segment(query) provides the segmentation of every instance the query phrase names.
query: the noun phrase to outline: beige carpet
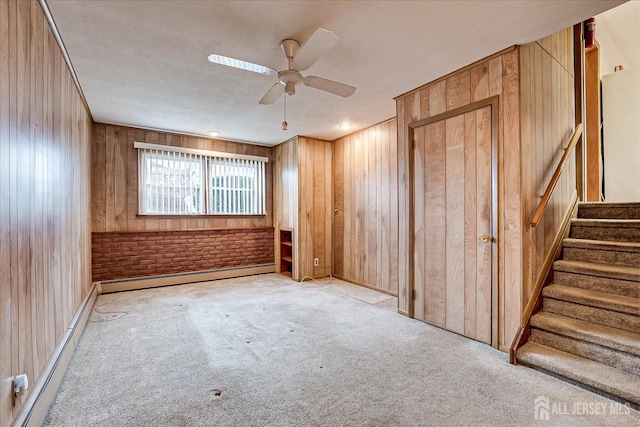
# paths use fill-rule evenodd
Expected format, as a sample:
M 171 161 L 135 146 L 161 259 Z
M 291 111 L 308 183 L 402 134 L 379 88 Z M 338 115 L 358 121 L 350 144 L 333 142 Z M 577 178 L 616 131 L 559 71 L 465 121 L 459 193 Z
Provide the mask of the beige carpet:
M 332 279 L 301 284 L 273 274 L 99 296 L 76 352 L 44 424 L 56 426 L 266 426 L 523 425 L 640 425 L 640 413 L 620 406 L 600 396 L 528 368 L 509 365 L 507 355 L 488 346 L 402 316 L 394 312 L 395 300 L 384 294 Z M 534 400 L 541 396 L 549 400 L 549 423 L 534 419 Z M 616 407 L 621 414 L 611 414 Z

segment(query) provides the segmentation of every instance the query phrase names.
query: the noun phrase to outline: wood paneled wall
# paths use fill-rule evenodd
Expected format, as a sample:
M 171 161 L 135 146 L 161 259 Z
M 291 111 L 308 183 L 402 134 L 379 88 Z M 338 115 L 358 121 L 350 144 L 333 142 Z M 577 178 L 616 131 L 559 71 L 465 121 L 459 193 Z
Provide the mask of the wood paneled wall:
M 300 279 L 306 276 L 315 277 L 326 277 L 332 272 L 332 142 L 299 136 L 298 141 L 299 208 L 298 225 L 298 260 Z M 319 266 L 314 266 L 314 258 L 318 258 Z
M 575 128 L 575 110 L 573 59 L 573 28 L 568 28 L 543 39 L 520 47 L 521 95 L 522 198 L 523 214 L 523 301 L 526 306 L 538 276 L 547 273 L 540 270 L 576 192 L 576 171 L 575 157 L 570 160 L 553 194 L 542 221 L 536 229 L 530 227 L 529 222 Z
M 334 232 L 333 236 L 334 248 L 333 275 L 343 279 L 375 288 L 394 295 L 398 294 L 398 215 L 397 120 L 395 118 L 333 141 Z
M 161 132 L 104 124 L 94 124 L 91 159 L 92 164 L 91 195 L 91 215 L 92 231 L 138 231 L 151 230 L 155 231 L 195 229 L 258 228 L 273 226 L 272 183 L 272 161 L 268 163 L 266 169 L 266 206 L 267 212 L 265 216 L 213 216 L 205 215 L 186 218 L 175 216 L 138 216 L 138 154 L 134 146 L 135 141 L 141 142 L 261 156 L 271 158 L 272 148 L 268 147 Z
M 522 220 L 520 177 L 520 148 L 519 53 L 517 48 L 511 48 L 414 90 L 397 98 L 398 141 L 399 241 L 399 284 L 398 295 L 399 311 L 407 314 L 411 312 L 410 286 L 411 262 L 412 256 L 409 252 L 410 227 L 409 180 L 409 161 L 410 157 L 409 124 L 493 96 L 499 96 L 498 219 L 497 241 L 498 247 L 498 293 L 500 297 L 498 311 L 499 325 L 498 346 L 506 352 L 519 327 L 522 307 Z
M 91 121 L 40 5 L 34 1 L 0 0 L 0 343 L 0 425 L 10 425 L 20 412 L 59 343 L 90 286 L 89 158 Z M 12 406 L 11 378 L 20 373 L 29 375 L 30 389 Z
M 274 147 L 274 201 L 275 215 L 274 226 L 276 230 L 276 270 L 280 269 L 279 236 L 279 229 L 293 230 L 293 268 L 292 277 L 296 280 L 302 280 L 305 276 L 314 277 L 323 277 L 331 274 L 332 252 L 332 179 L 331 173 L 332 155 L 331 142 L 298 136 Z M 314 266 L 314 258 L 319 258 L 319 266 Z
M 298 156 L 298 138 L 296 137 L 274 147 L 274 165 L 273 192 L 274 214 L 275 241 L 276 271 L 280 273 L 280 246 L 279 233 L 280 229 L 293 230 L 293 259 L 294 259 L 292 276 L 295 280 L 299 280 L 298 257 Z

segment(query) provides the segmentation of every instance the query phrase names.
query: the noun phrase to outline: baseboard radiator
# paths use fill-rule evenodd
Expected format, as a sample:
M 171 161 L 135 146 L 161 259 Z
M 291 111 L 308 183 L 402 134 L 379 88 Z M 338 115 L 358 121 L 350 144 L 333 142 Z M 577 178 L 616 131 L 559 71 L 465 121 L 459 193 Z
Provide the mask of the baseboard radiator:
M 259 265 L 219 269 L 194 272 L 176 273 L 172 274 L 110 280 L 98 282 L 99 293 L 108 293 L 135 290 L 174 285 L 224 279 L 269 273 L 275 273 L 275 264 L 263 264 Z
M 14 421 L 13 426 L 40 426 L 43 421 L 54 398 L 86 324 L 98 294 L 97 285 L 94 283 L 77 310 L 63 337 L 37 381 L 32 392 L 19 415 Z

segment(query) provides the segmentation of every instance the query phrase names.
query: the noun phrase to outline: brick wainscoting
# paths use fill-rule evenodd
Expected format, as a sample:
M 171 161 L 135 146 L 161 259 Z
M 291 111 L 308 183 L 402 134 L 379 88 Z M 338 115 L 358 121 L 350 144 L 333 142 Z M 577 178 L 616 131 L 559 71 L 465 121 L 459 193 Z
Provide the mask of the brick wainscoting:
M 152 276 L 168 274 L 200 271 L 234 267 L 240 267 L 274 263 L 274 228 L 258 228 L 253 229 L 163 231 L 115 232 L 92 232 L 92 280 L 97 281 Z

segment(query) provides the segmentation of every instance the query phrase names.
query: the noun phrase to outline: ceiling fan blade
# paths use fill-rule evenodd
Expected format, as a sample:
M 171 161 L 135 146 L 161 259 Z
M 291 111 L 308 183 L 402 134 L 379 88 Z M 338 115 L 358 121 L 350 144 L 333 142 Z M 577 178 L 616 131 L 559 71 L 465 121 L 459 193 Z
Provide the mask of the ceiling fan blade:
M 212 54 L 208 56 L 208 60 L 213 63 L 254 72 L 266 75 L 277 75 L 277 71 L 271 68 L 261 65 L 221 55 L 216 54 Z
M 337 95 L 341 96 L 345 98 L 350 96 L 354 93 L 356 89 L 355 87 L 338 82 L 314 76 L 308 76 L 303 79 L 303 83 L 308 86 L 328 92 Z
M 279 83 L 276 83 L 269 89 L 259 102 L 259 104 L 266 105 L 272 104 L 276 102 L 281 95 L 285 92 L 285 86 Z
M 337 36 L 332 32 L 321 28 L 318 28 L 302 47 L 298 51 L 292 62 L 293 62 L 292 67 L 299 71 L 305 70 L 312 66 L 321 56 L 332 48 L 339 40 Z

